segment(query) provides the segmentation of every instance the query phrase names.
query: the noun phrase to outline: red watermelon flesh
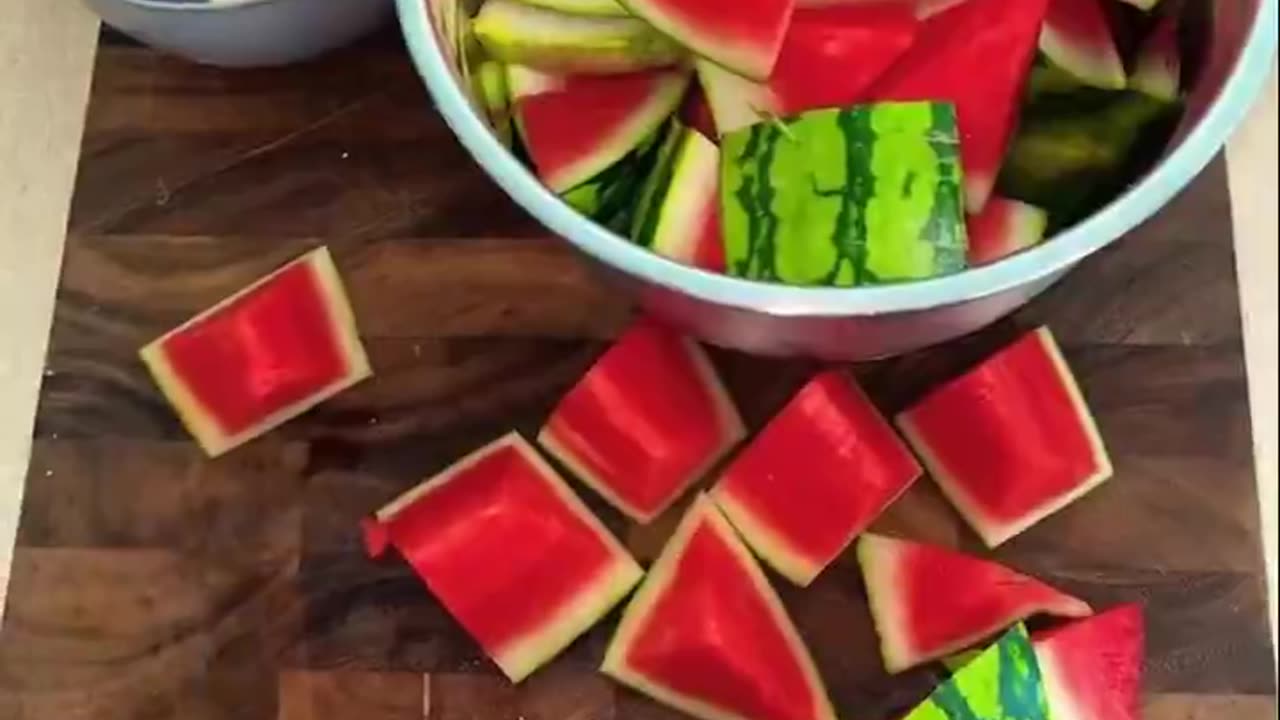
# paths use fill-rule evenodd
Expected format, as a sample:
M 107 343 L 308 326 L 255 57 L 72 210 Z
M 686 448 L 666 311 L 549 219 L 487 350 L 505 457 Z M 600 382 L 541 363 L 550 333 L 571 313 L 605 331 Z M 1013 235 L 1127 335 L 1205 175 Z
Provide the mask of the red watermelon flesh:
M 711 495 L 759 557 L 797 585 L 807 586 L 833 559 L 922 473 L 918 464 L 884 418 L 849 378 L 832 370 L 812 379 L 728 467 Z
M 601 669 L 617 680 L 657 700 L 703 720 L 834 720 L 835 716 L 811 656 L 766 577 L 726 521 L 704 496 L 697 498 L 625 612 Z
M 1124 89 L 1126 82 L 1125 69 L 1116 45 L 1101 0 L 1050 0 L 1049 6 L 1039 40 L 1039 48 L 1052 63 L 1085 85 L 1114 90 Z
M 709 140 L 716 141 L 719 136 L 708 100 L 700 82 L 695 82 L 691 86 L 680 109 L 680 120 L 685 126 L 693 128 Z
M 752 82 L 709 63 L 699 63 L 699 76 L 706 89 L 718 131 L 725 133 L 760 122 L 762 115 L 789 116 L 813 109 L 850 106 L 866 99 L 868 90 L 892 64 L 906 52 L 914 40 L 919 23 L 910 4 L 895 2 L 879 2 L 796 10 L 772 75 L 763 83 Z
M 190 432 L 209 455 L 216 456 L 275 427 L 372 374 L 356 330 L 353 314 L 331 256 L 323 246 L 292 262 L 141 349 L 140 356 Z
M 553 191 L 564 192 L 586 181 L 619 160 L 658 128 L 677 108 L 689 80 L 688 71 L 666 70 L 612 75 L 563 75 L 549 90 L 519 97 L 515 104 L 515 114 L 524 142 L 540 178 Z
M 1048 222 L 1048 215 L 1045 210 L 1029 204 L 997 196 L 991 196 L 981 214 L 967 216 L 968 240 L 968 264 L 974 266 L 990 263 L 1038 244 L 1044 237 Z
M 392 502 L 364 524 L 366 544 L 372 553 L 394 545 L 442 603 L 511 680 L 517 682 L 565 648 L 620 601 L 640 579 L 643 571 L 565 484 L 523 439 L 512 433 L 475 452 Z
M 981 211 L 990 195 L 1017 118 L 1022 93 L 1049 0 L 969 0 L 930 17 L 921 28 L 911 49 L 870 89 L 869 101 L 947 100 L 955 104 L 961 140 L 960 149 L 966 185 L 966 205 L 971 214 Z
M 794 9 L 794 0 L 623 0 L 623 4 L 634 14 L 644 19 L 697 54 L 742 76 L 755 79 L 767 79 L 775 64 Z
M 642 320 L 625 332 L 560 402 L 538 436 L 539 443 L 607 501 L 637 521 L 648 522 L 674 502 L 696 480 L 745 436 L 745 429 L 732 402 L 703 351 L 694 342 L 652 321 Z
M 1070 503 L 1112 476 L 1111 462 L 1080 391 L 1048 328 L 1040 328 L 1006 347 L 963 376 L 935 390 L 922 401 L 897 417 L 898 425 L 950 501 L 988 545 L 993 548 Z
M 864 533 L 858 541 L 858 555 L 886 669 L 893 674 L 925 662 L 942 658 L 976 643 L 1010 625 L 1039 613 L 1065 617 L 1083 617 L 1092 613 L 1089 605 L 1045 584 L 999 564 L 937 546 Z
M 1127 604 L 1034 637 L 1033 643 L 1043 676 L 1051 715 L 1056 720 L 1139 720 L 1144 654 L 1144 621 L 1141 605 Z

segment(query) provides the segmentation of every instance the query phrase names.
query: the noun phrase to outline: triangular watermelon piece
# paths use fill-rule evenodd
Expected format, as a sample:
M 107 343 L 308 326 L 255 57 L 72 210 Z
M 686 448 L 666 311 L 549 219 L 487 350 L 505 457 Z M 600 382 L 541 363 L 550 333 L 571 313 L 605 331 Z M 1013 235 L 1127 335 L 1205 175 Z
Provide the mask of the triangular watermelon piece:
M 142 348 L 140 357 L 190 433 L 209 456 L 217 456 L 284 423 L 372 374 L 342 282 L 327 248 L 321 247 L 282 267 Z
M 403 555 L 432 592 L 513 682 L 518 682 L 553 657 L 594 624 L 631 590 L 643 574 L 636 562 L 527 442 L 513 432 L 478 450 L 391 502 L 363 524 L 367 549 L 376 556 L 392 545 Z
M 760 80 L 767 78 L 773 69 L 794 10 L 795 0 L 620 0 L 632 13 L 644 19 L 694 52 L 742 76 Z
M 920 466 L 872 403 L 843 372 L 828 371 L 810 381 L 727 468 L 711 496 L 756 553 L 773 568 L 800 586 L 807 586 L 830 562 L 922 473 Z
M 1031 204 L 992 195 L 981 213 L 967 217 L 968 241 L 967 256 L 969 266 L 975 266 L 990 263 L 1031 247 L 1043 240 L 1048 223 L 1048 212 Z
M 705 496 L 698 496 L 625 612 L 601 669 L 615 679 L 663 703 L 705 720 L 835 720 L 835 715 L 813 661 L 775 591 L 731 527 Z
M 1081 84 L 1111 90 L 1123 89 L 1126 84 L 1125 69 L 1113 37 L 1101 0 L 1051 0 L 1039 38 L 1039 48 L 1047 59 Z
M 766 82 L 756 83 L 709 62 L 698 63 L 699 78 L 708 96 L 718 132 L 723 134 L 760 122 L 767 116 L 785 117 L 820 108 L 847 107 L 867 99 L 867 91 L 880 76 L 908 50 L 914 40 L 919 23 L 910 4 L 898 2 L 875 2 L 796 11 L 772 73 Z
M 689 81 L 689 72 L 681 70 L 664 70 L 612 75 L 571 75 L 563 76 L 528 74 L 529 78 L 540 77 L 541 85 L 520 79 L 512 87 L 518 98 L 515 103 L 515 115 L 522 138 L 540 178 L 553 191 L 564 192 L 589 179 L 621 159 L 646 138 L 652 135 L 677 108 Z
M 633 519 L 645 524 L 661 513 L 745 436 L 745 429 L 734 406 L 704 352 L 696 343 L 653 321 L 642 319 L 625 332 L 558 404 L 538 436 L 538 442 L 593 490 Z
M 1017 118 L 1021 96 L 1050 0 L 968 0 L 929 18 L 920 29 L 913 47 L 873 86 L 868 96 L 873 100 L 915 100 L 948 101 L 955 104 L 961 140 L 960 147 L 966 185 L 966 206 L 971 213 L 981 212 L 990 195 Z
M 725 250 L 720 219 L 720 149 L 700 131 L 674 124 L 669 150 L 660 158 L 642 193 L 632 230 L 632 239 L 659 254 L 685 264 L 715 272 L 724 272 L 726 268 Z
M 1049 704 L 1054 720 L 1139 720 L 1145 635 L 1142 607 L 1136 603 L 1110 609 L 1105 612 L 1034 637 L 1033 642 L 1044 678 Z
M 1046 701 L 1046 688 L 1042 671 L 1025 628 L 1020 625 L 1005 634 L 994 644 L 983 650 L 934 690 L 927 700 L 902 720 L 1049 720 L 1060 720 Z
M 989 547 L 995 547 L 1084 495 L 1112 475 L 1112 465 L 1080 391 L 1048 328 L 1040 328 L 1006 347 L 963 376 L 933 391 L 920 403 L 899 415 L 896 423 L 922 458 L 939 487 Z
M 942 658 L 976 643 L 1010 625 L 1039 613 L 1065 617 L 1084 617 L 1092 613 L 1088 604 L 1038 581 L 995 563 L 937 546 L 865 533 L 858 541 L 858 554 L 886 669 L 893 674 L 930 660 Z

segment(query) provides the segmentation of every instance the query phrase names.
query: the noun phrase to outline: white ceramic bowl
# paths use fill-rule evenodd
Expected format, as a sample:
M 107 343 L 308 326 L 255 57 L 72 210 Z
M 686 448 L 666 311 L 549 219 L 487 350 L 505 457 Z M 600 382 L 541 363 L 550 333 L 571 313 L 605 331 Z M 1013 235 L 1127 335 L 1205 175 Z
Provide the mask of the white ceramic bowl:
M 200 63 L 228 67 L 246 67 L 281 65 L 303 60 L 348 43 L 372 31 L 392 16 L 394 0 L 85 0 L 109 24 L 142 42 Z

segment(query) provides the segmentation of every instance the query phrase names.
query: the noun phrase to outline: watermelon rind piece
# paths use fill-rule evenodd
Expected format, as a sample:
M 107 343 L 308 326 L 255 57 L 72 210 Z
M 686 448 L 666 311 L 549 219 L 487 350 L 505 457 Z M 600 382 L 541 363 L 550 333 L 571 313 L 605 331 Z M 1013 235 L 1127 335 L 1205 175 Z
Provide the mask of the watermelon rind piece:
M 622 159 L 656 132 L 677 108 L 690 79 L 689 71 L 673 69 L 601 76 L 554 77 L 518 71 L 507 75 L 516 99 L 514 109 L 518 129 L 540 178 L 554 192 L 563 193 L 587 182 Z M 592 137 L 564 137 L 566 118 L 583 124 L 596 111 L 607 111 L 605 104 L 614 100 L 619 90 L 629 104 L 622 113 L 613 112 L 597 127 L 585 128 Z M 561 141 L 583 146 L 571 158 L 558 158 L 551 151 Z M 584 127 L 575 127 L 572 132 L 583 133 Z M 552 165 L 552 157 L 560 164 Z
M 797 714 L 787 720 L 836 720 L 836 715 L 811 655 L 780 599 L 747 548 L 738 538 L 733 528 L 705 495 L 699 495 L 692 504 L 625 610 L 617 630 L 606 652 L 601 671 L 618 681 L 662 703 L 702 720 L 758 720 L 700 698 L 688 695 L 654 681 L 628 664 L 628 651 L 647 628 L 648 622 L 664 595 L 681 589 L 673 581 L 694 533 L 705 527 L 713 531 L 738 562 L 739 567 L 768 609 L 775 626 L 791 650 L 789 659 L 800 670 L 810 691 L 814 706 L 808 715 Z M 730 636 L 736 631 L 731 626 L 723 630 Z
M 717 418 L 718 442 L 697 467 L 676 482 L 671 492 L 651 507 L 642 507 L 622 495 L 614 486 L 612 480 L 597 473 L 562 434 L 571 430 L 557 422 L 558 408 L 540 431 L 537 440 L 538 444 L 569 470 L 583 483 L 631 519 L 641 524 L 649 523 L 669 507 L 746 436 L 746 429 L 733 402 L 705 352 L 697 343 L 685 336 L 674 336 L 671 331 L 644 320 L 626 332 L 619 340 L 588 372 L 587 381 L 592 373 L 604 372 L 610 361 L 610 353 L 623 351 L 626 342 L 649 342 L 647 335 L 654 334 L 658 342 L 674 337 L 713 405 L 713 413 Z M 647 389 L 651 392 L 661 392 L 661 389 Z M 586 428 L 584 432 L 589 433 L 595 428 Z M 585 443 L 590 444 L 589 438 L 584 438 Z
M 1048 60 L 1083 85 L 1109 90 L 1122 90 L 1127 83 L 1124 65 L 1114 40 L 1101 0 L 1051 0 L 1039 38 L 1039 49 Z
M 1136 603 L 1115 607 L 1091 617 L 1033 636 L 1033 644 L 1044 678 L 1048 703 L 1054 720 L 1140 720 L 1145 631 L 1142 607 Z
M 367 355 L 358 334 L 355 317 L 340 276 L 327 247 L 320 246 L 260 279 L 140 349 L 139 356 L 185 426 L 208 456 L 216 457 L 287 422 L 373 374 Z M 231 434 L 224 432 L 187 383 L 176 371 L 163 349 L 167 340 L 197 325 L 231 305 L 249 297 L 284 273 L 305 265 L 313 274 L 330 321 L 335 342 L 347 368 L 345 373 L 294 404 L 278 409 L 251 426 Z
M 747 78 L 762 80 L 768 77 L 774 67 L 793 13 L 795 0 L 757 0 L 749 4 L 720 1 L 708 4 L 708 0 L 619 0 L 631 13 L 643 19 L 693 52 Z
M 472 29 L 480 44 L 490 56 L 501 61 L 555 72 L 578 73 L 617 73 L 671 66 L 679 63 L 686 55 L 681 47 L 643 21 L 633 17 L 595 17 L 562 13 L 509 0 L 488 0 L 472 22 Z
M 615 0 L 519 0 L 526 4 L 544 8 L 564 13 L 593 16 L 620 17 L 629 16 L 629 12 Z
M 645 139 L 624 157 L 589 180 L 561 194 L 562 199 L 573 208 L 613 231 L 622 234 L 629 232 L 637 206 L 637 198 L 657 163 L 663 144 L 659 140 L 668 136 L 670 129 L 670 123 Z
M 722 473 L 710 496 L 760 559 L 796 585 L 806 588 L 863 530 L 919 478 L 923 470 L 888 422 L 856 383 L 839 371 L 819 373 L 803 387 Z
M 723 270 L 723 242 L 718 219 L 719 205 L 720 158 L 719 148 L 696 129 L 677 126 L 675 144 L 666 163 L 660 161 L 642 196 L 642 211 L 636 214 L 632 235 L 635 241 L 661 255 L 685 264 L 713 271 Z
M 722 219 L 729 274 L 744 278 L 800 286 L 856 286 L 927 278 L 964 269 L 967 249 L 960 147 L 953 106 L 945 102 L 886 102 L 847 108 L 811 111 L 789 119 L 753 125 L 722 137 Z
M 1146 12 L 1153 10 L 1156 6 L 1160 4 L 1161 0 L 1118 0 L 1120 1 L 1137 8 Z
M 1051 362 L 1058 383 L 1068 399 L 1070 405 L 1062 411 L 1070 412 L 1089 449 L 1093 470 L 1085 476 L 1071 479 L 1072 485 L 1069 490 L 1045 497 L 1037 505 L 1024 509 L 1015 520 L 1003 520 L 997 517 L 977 499 L 967 487 L 968 478 L 961 478 L 934 449 L 934 429 L 925 432 L 916 418 L 921 409 L 950 388 L 966 382 L 968 376 L 964 376 L 943 387 L 914 407 L 897 415 L 897 425 L 923 461 L 931 476 L 946 496 L 988 547 L 994 548 L 1080 498 L 1111 477 L 1113 468 L 1101 436 L 1078 386 L 1050 330 L 1046 327 L 1041 327 L 997 353 L 972 372 L 983 372 L 987 363 L 1003 363 L 1009 352 L 1020 352 L 1025 346 L 1021 343 L 1032 343 Z M 1026 481 L 1033 481 L 1036 472 L 1043 469 L 1026 467 Z M 970 447 L 986 442 L 986 437 L 969 437 Z M 1012 370 L 1001 374 L 1010 383 L 1019 379 Z M 1007 463 L 1009 458 L 992 456 L 990 463 Z M 1036 429 L 1019 426 L 1009 431 L 1030 432 Z M 946 432 L 964 433 L 965 427 L 955 427 Z M 983 392 L 990 396 L 989 383 L 983 382 Z M 1030 392 L 1035 389 L 1021 389 Z
M 1048 225 L 1048 213 L 1043 209 L 1027 203 L 993 195 L 981 213 L 967 218 L 968 238 L 968 262 L 971 267 L 990 263 L 1037 245 L 1044 239 Z
M 531 466 L 569 511 L 606 546 L 611 557 L 608 565 L 600 570 L 595 581 L 577 591 L 573 600 L 558 608 L 551 609 L 545 623 L 535 631 L 510 640 L 502 646 L 483 648 L 512 682 L 518 683 L 565 649 L 579 636 L 598 622 L 638 584 L 644 573 L 627 551 L 530 444 L 514 431 L 470 453 L 442 472 L 406 492 L 376 512 L 371 523 L 365 523 L 365 536 L 371 550 L 385 544 L 378 526 L 389 527 L 400 513 L 426 499 L 470 468 L 498 451 L 510 449 Z M 547 557 L 546 563 L 556 563 L 555 557 Z
M 928 698 L 902 720 L 937 720 L 959 718 L 970 720 L 1001 720 L 1005 719 L 1030 720 L 1061 720 L 1053 714 L 1047 700 L 1043 672 L 1025 628 L 1019 625 L 1000 637 L 993 645 L 982 651 L 934 690 Z
M 1144 41 L 1136 59 L 1134 68 L 1129 80 L 1129 86 L 1134 90 L 1170 103 L 1178 101 L 1181 95 L 1181 54 L 1178 42 L 1178 13 L 1172 13 L 1159 21 L 1148 38 Z
M 1091 615 L 1091 606 L 1042 582 L 998 564 L 949 549 L 865 532 L 858 540 L 857 553 L 886 671 L 897 673 L 923 663 L 952 655 L 1030 616 L 1042 613 L 1062 617 L 1076 618 Z M 945 624 L 931 645 L 922 645 L 911 634 L 920 631 L 917 624 L 926 615 L 928 622 Z M 935 584 L 943 576 L 952 584 L 965 580 L 964 592 L 944 593 Z M 917 562 L 931 565 L 916 571 L 923 578 L 905 574 Z M 928 607 L 914 607 L 915 600 L 923 600 Z

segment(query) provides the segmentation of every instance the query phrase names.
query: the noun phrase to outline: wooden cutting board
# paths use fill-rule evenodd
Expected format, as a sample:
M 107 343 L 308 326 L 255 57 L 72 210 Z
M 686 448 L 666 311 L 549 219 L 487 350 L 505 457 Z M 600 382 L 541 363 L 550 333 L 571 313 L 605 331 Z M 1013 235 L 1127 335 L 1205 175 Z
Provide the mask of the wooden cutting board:
M 511 426 L 530 432 L 633 312 L 626 297 L 516 207 L 475 167 L 433 110 L 396 38 L 391 33 L 317 63 L 281 71 L 227 72 L 187 65 L 106 34 L 98 58 L 0 650 L 0 719 L 243 720 L 652 720 L 678 717 L 594 673 L 613 622 L 600 626 L 520 688 L 510 688 L 402 563 L 365 560 L 355 527 L 359 516 Z M 1171 206 L 1129 239 L 1090 259 L 1052 291 L 1010 320 L 947 347 L 855 368 L 882 409 L 893 412 L 1022 330 L 1047 321 L 1064 345 L 1115 458 L 1116 478 L 999 550 L 996 558 L 1076 592 L 1099 606 L 1139 598 L 1148 606 L 1147 715 L 1148 720 L 1261 720 L 1276 715 L 1226 181 L 1220 160 Z M 281 430 L 214 462 L 188 439 L 134 355 L 137 347 L 281 263 L 322 242 L 331 248 L 347 282 L 378 376 Z M 847 720 L 886 719 L 924 696 L 935 677 L 928 669 L 889 679 L 880 669 L 856 564 L 845 556 L 805 592 L 778 585 Z M 815 368 L 811 363 L 753 358 L 719 350 L 713 355 L 750 425 L 758 427 Z M 878 528 L 979 551 L 976 539 L 925 480 L 878 522 Z M 671 522 L 640 531 L 589 499 L 640 557 L 652 558 Z

